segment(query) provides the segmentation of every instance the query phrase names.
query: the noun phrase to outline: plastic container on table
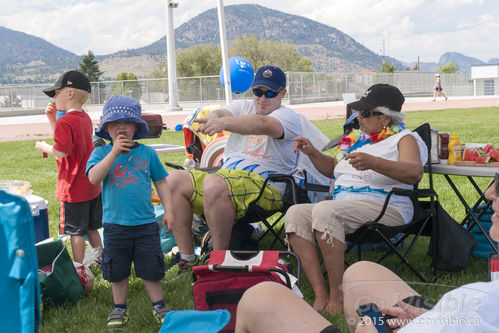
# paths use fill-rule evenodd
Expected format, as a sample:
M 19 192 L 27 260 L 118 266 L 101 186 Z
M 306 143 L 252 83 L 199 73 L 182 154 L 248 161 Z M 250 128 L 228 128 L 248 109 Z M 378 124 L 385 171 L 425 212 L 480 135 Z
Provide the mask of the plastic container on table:
M 20 195 L 25 197 L 30 207 L 33 218 L 33 223 L 35 234 L 35 244 L 48 238 L 49 238 L 49 223 L 47 206 L 48 208 L 48 201 L 38 196 L 32 194 L 31 185 L 29 181 L 15 180 L 2 180 L 0 183 L 0 189 L 3 189 L 10 193 Z
M 448 151 L 449 137 L 449 133 L 445 132 L 441 132 L 440 134 L 439 132 L 440 139 L 440 143 L 439 158 L 447 160 L 448 158 Z
M 455 162 L 463 160 L 462 159 L 462 154 L 461 143 L 456 133 L 454 131 L 451 136 L 449 140 L 448 149 L 448 164 L 455 164 Z
M 25 196 L 29 195 L 32 193 L 30 181 L 14 180 L 1 180 L 0 183 L 0 189 L 3 189 L 10 193 Z

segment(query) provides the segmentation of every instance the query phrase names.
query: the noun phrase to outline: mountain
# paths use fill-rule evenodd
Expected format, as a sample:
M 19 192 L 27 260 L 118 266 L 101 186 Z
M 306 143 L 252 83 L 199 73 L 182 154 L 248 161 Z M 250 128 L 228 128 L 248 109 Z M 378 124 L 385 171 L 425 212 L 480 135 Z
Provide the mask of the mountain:
M 333 72 L 338 71 L 358 71 L 364 69 L 379 69 L 383 58 L 357 42 L 349 36 L 334 28 L 303 17 L 289 14 L 257 5 L 244 4 L 227 6 L 224 8 L 226 24 L 226 34 L 229 41 L 241 35 L 250 34 L 255 34 L 258 38 L 262 38 L 294 44 L 301 54 L 310 58 L 313 66 L 317 71 Z M 217 10 L 213 8 L 204 12 L 178 27 L 175 31 L 176 49 L 184 49 L 195 45 L 206 44 L 220 44 Z M 145 54 L 166 55 L 166 41 L 164 37 L 159 40 L 142 48 L 120 52 L 121 55 L 125 54 L 135 56 Z M 389 59 L 397 68 L 402 69 L 402 65 L 397 59 Z
M 294 44 L 302 55 L 309 57 L 315 70 L 331 72 L 355 72 L 365 69 L 379 69 L 383 58 L 357 42 L 349 36 L 334 28 L 303 17 L 288 14 L 257 5 L 233 5 L 224 7 L 227 31 L 227 37 L 229 41 L 241 35 L 254 34 L 258 37 Z M 79 58 L 75 54 L 61 49 L 37 37 L 3 28 L 0 34 L 0 42 L 8 41 L 8 47 L 3 49 L 5 58 L 3 62 L 5 67 L 1 68 L 0 82 L 51 81 L 45 80 L 52 66 L 51 73 L 60 73 L 63 69 L 76 68 Z M 139 48 L 120 51 L 109 55 L 96 57 L 106 78 L 113 78 L 125 68 L 129 71 L 133 71 L 138 77 L 146 77 L 149 73 L 166 54 L 166 41 L 164 37 L 152 44 Z M 204 12 L 178 27 L 175 31 L 177 51 L 194 45 L 207 44 L 220 44 L 217 12 L 214 8 Z M 403 68 L 402 64 L 395 59 L 386 58 L 399 69 Z M 22 58 L 16 58 L 11 51 L 24 55 Z M 25 43 L 18 44 L 19 39 L 25 39 Z
M 459 72 L 471 73 L 471 65 L 495 64 L 499 64 L 499 58 L 495 58 L 491 59 L 486 63 L 478 59 L 473 57 L 469 57 L 457 52 L 446 52 L 440 56 L 438 63 L 428 62 L 429 63 L 421 62 L 420 67 L 421 71 L 426 72 L 437 72 L 441 66 L 444 66 L 448 64 L 453 61 L 458 65 Z M 415 62 L 412 62 L 405 65 L 411 68 L 414 68 L 416 64 Z
M 40 82 L 47 82 L 55 80 L 54 76 L 66 69 L 77 67 L 80 57 L 73 53 L 56 46 L 40 38 L 21 32 L 8 29 L 0 26 L 0 58 L 0 82 L 6 83 L 23 82 L 29 83 Z
M 439 62 L 439 66 L 445 65 L 453 61 L 457 64 L 460 72 L 464 72 L 471 73 L 471 65 L 482 65 L 486 63 L 476 58 L 466 56 L 460 53 L 454 52 L 446 52 L 440 57 Z

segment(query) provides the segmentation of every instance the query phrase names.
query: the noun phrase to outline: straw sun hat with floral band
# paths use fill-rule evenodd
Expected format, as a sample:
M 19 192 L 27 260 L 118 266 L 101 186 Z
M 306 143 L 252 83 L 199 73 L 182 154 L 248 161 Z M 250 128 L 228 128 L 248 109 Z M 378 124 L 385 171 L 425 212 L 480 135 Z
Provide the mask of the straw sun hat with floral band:
M 146 122 L 141 119 L 141 105 L 133 98 L 126 96 L 117 95 L 111 97 L 105 104 L 103 108 L 103 115 L 99 126 L 95 133 L 99 137 L 109 140 L 112 140 L 105 127 L 107 123 L 114 122 L 128 122 L 137 124 L 137 130 L 133 137 L 134 141 L 140 139 L 147 137 L 149 133 L 149 129 Z

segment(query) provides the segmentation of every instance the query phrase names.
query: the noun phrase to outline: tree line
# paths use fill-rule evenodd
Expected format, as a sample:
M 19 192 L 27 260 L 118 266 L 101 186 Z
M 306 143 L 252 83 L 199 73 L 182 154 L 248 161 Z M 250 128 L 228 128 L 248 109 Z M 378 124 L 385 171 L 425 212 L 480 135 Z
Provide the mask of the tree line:
M 261 38 L 259 40 L 255 34 L 240 36 L 231 41 L 228 49 L 229 57 L 243 57 L 253 65 L 255 71 L 263 65 L 276 65 L 285 71 L 300 72 L 314 72 L 310 58 L 301 55 L 294 45 Z M 184 77 L 218 75 L 222 65 L 221 48 L 215 44 L 193 46 L 177 52 L 176 58 L 177 76 Z M 100 69 L 97 61 L 92 51 L 88 51 L 83 57 L 79 65 L 79 70 L 87 76 L 91 82 L 99 82 L 103 73 Z M 149 75 L 149 78 L 168 78 L 167 61 L 162 61 Z M 442 73 L 456 73 L 459 69 L 456 63 L 453 61 L 437 69 Z M 134 81 L 138 79 L 134 73 L 121 72 L 116 78 L 117 81 Z M 392 73 L 397 70 L 393 64 L 383 61 L 380 72 Z M 113 89 L 126 89 L 131 90 L 135 87 L 132 82 L 128 82 L 125 88 L 123 84 L 117 85 Z

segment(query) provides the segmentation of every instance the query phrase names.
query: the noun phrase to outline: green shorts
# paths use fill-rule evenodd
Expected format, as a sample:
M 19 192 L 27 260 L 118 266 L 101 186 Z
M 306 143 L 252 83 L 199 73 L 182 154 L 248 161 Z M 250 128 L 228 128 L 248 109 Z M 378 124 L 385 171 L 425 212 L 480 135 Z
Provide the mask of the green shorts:
M 245 216 L 248 209 L 248 205 L 257 198 L 265 180 L 258 174 L 242 170 L 220 169 L 215 173 L 223 178 L 227 184 L 232 202 L 235 208 L 236 216 L 236 220 Z M 208 173 L 198 170 L 190 170 L 190 173 L 194 191 L 190 201 L 194 213 L 199 214 L 204 214 L 203 203 L 203 192 L 202 188 L 204 179 Z M 267 184 L 264 192 L 257 205 L 266 211 L 277 210 L 281 209 L 283 204 L 281 194 L 274 186 Z

